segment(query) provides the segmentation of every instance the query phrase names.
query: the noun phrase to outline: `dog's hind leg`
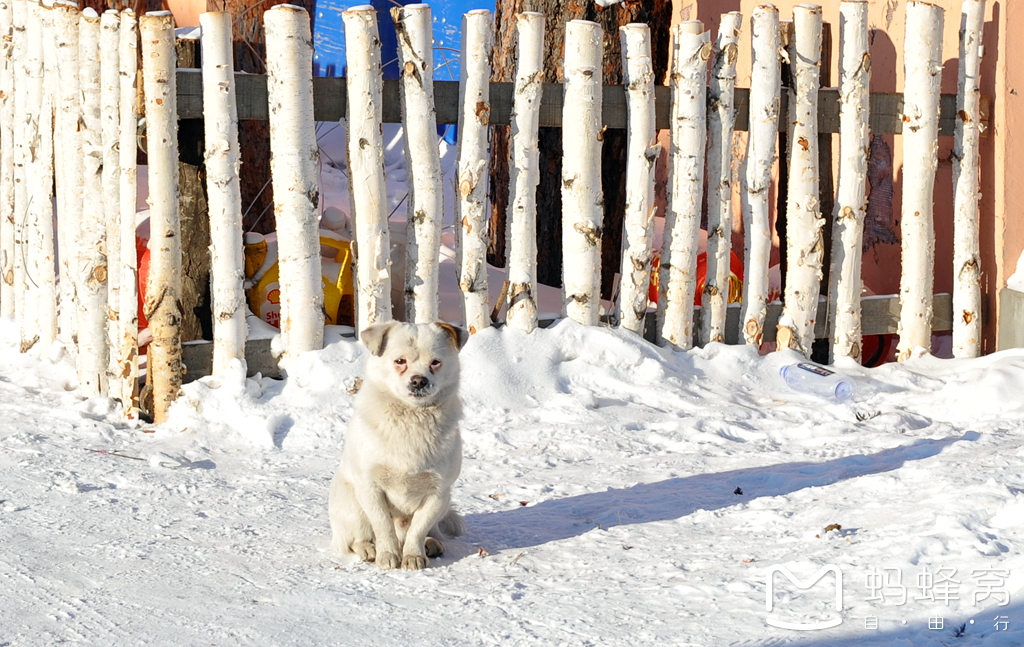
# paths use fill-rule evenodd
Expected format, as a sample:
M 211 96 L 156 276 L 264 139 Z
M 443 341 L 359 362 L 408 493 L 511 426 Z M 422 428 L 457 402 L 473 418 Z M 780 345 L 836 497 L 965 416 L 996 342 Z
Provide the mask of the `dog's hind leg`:
M 332 540 L 331 549 L 336 553 L 341 554 L 352 552 L 364 561 L 374 561 L 376 556 L 375 551 L 373 530 L 367 518 L 356 499 L 352 484 L 337 477 L 332 484 L 329 502 L 329 514 L 332 531 Z

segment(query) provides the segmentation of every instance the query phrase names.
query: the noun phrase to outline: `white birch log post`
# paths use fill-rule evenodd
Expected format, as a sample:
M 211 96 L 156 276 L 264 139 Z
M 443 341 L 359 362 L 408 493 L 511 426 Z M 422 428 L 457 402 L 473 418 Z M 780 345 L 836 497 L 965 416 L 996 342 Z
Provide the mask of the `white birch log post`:
M 460 107 L 458 129 L 458 194 L 456 230 L 459 234 L 459 282 L 463 297 L 463 320 L 470 333 L 474 334 L 490 326 L 490 313 L 486 257 L 489 238 L 489 214 L 485 213 L 488 180 L 488 138 L 490 107 L 489 97 L 490 59 L 493 47 L 491 11 L 474 9 L 463 17 L 460 81 Z
M 57 67 L 52 8 L 40 3 L 35 10 L 40 23 L 44 60 L 42 82 L 42 92 L 38 124 L 37 174 L 39 178 L 33 211 L 35 238 L 31 243 L 36 250 L 33 274 L 37 296 L 38 352 L 42 358 L 48 357 L 53 343 L 57 340 L 58 328 L 56 260 L 54 217 L 54 99 L 57 88 Z
M 342 13 L 348 46 L 346 50 L 348 109 L 348 150 L 352 209 L 355 240 L 355 270 L 354 274 L 356 329 L 359 334 L 372 324 L 386 322 L 392 319 L 390 249 L 390 235 L 388 222 L 387 193 L 384 175 L 382 125 L 382 62 L 376 11 L 371 5 L 360 5 Z
M 675 28 L 671 79 L 672 99 L 671 106 L 668 201 L 661 253 L 657 318 L 658 343 L 683 350 L 693 347 L 693 306 L 696 287 L 696 269 L 703 186 L 706 137 L 706 87 L 707 64 L 711 54 L 711 45 L 700 21 L 684 21 Z
M 433 90 L 433 56 L 431 10 L 425 3 L 392 8 L 391 12 L 399 42 L 400 85 L 406 161 L 412 187 L 409 195 L 406 237 L 406 274 L 405 279 L 406 319 L 418 323 L 429 323 L 438 319 L 438 267 L 443 209 L 442 177 L 438 145 Z
M 54 7 L 59 84 L 58 118 L 62 144 L 54 150 L 61 159 L 59 166 L 61 172 L 57 179 L 57 188 L 61 195 L 62 210 L 58 213 L 58 240 L 60 272 L 60 339 L 68 349 L 76 344 L 78 324 L 78 309 L 76 291 L 82 209 L 82 138 L 78 128 L 81 112 L 79 62 L 79 32 L 80 12 L 75 4 L 58 3 Z
M 214 331 L 213 370 L 215 374 L 226 370 L 234 359 L 245 361 L 245 346 L 248 333 L 244 287 L 244 267 L 241 192 L 238 172 L 240 160 L 232 46 L 231 14 L 224 12 L 201 13 L 204 115 L 208 195 L 211 235 L 212 302 Z
M 312 46 L 309 16 L 304 9 L 291 5 L 278 5 L 264 14 L 267 43 L 268 95 L 270 110 L 271 169 L 278 231 L 278 249 L 281 286 L 281 326 L 285 358 L 323 348 L 324 316 L 324 300 L 321 270 L 318 218 L 319 193 L 317 167 L 319 156 L 313 117 Z
M 601 244 L 603 220 L 603 196 L 601 184 L 602 88 L 603 33 L 599 23 L 581 20 L 567 22 L 565 35 L 564 80 L 562 196 L 563 214 L 562 238 L 563 254 L 563 308 L 565 316 L 585 325 L 595 325 L 599 322 L 601 293 Z
M 821 7 L 816 5 L 800 5 L 794 8 L 794 53 L 793 68 L 795 91 L 790 97 L 790 120 L 791 126 L 790 167 L 787 207 L 787 273 L 784 310 L 778 326 L 777 340 L 779 348 L 791 348 L 809 357 L 812 349 L 822 270 L 823 254 L 822 229 L 824 224 L 819 204 L 818 129 L 817 116 L 821 46 L 822 20 Z
M 963 0 L 961 20 L 957 110 L 958 118 L 955 122 L 953 161 L 954 217 L 953 355 L 957 358 L 972 358 L 981 354 L 981 282 L 979 236 L 979 210 L 980 189 L 979 185 L 980 97 L 979 81 L 985 6 L 984 0 Z
M 1 0 L 0 5 L 0 87 L 0 316 L 13 319 L 15 299 L 13 287 L 14 233 L 14 100 L 14 64 L 12 0 Z
M 898 361 L 905 361 L 919 348 L 927 352 L 931 350 L 931 330 L 933 311 L 934 257 L 933 195 L 936 170 L 942 59 L 943 8 L 928 3 L 910 1 L 906 9 L 906 33 L 904 51 L 905 73 L 903 127 L 904 162 L 902 217 L 902 270 L 900 290 L 901 311 L 898 328 Z
M 42 142 L 40 129 L 41 113 L 43 109 L 44 53 L 42 28 L 41 5 L 37 0 L 30 0 L 27 7 L 25 36 L 26 42 L 25 74 L 26 80 L 26 135 L 27 157 L 25 164 L 27 203 L 23 224 L 23 248 L 25 271 L 24 315 L 22 319 L 21 351 L 26 352 L 40 340 L 39 302 L 41 297 L 41 278 L 38 274 L 42 254 L 40 224 L 44 207 L 53 210 L 50 198 L 50 184 L 45 183 L 43 175 Z
M 28 101 L 26 67 L 27 52 L 25 35 L 28 6 L 27 0 L 13 0 L 12 14 L 13 18 L 13 28 L 12 37 L 14 72 L 14 129 L 13 133 L 14 147 L 14 244 L 12 264 L 12 283 L 14 295 L 14 318 L 21 328 L 24 322 L 25 312 L 26 257 L 25 250 L 25 222 L 27 217 L 29 194 L 27 189 L 26 168 L 28 162 L 27 117 Z
M 744 248 L 744 263 L 745 277 L 742 305 L 741 324 L 745 343 L 755 345 L 761 344 L 768 303 L 769 279 L 768 275 L 772 240 L 769 212 L 769 193 L 772 181 L 772 170 L 775 162 L 781 89 L 781 35 L 778 9 L 772 5 L 760 5 L 754 8 L 751 19 L 752 62 L 748 135 L 746 165 L 746 189 L 743 193 Z
M 120 341 L 120 289 L 121 273 L 117 270 L 121 250 L 120 185 L 120 106 L 121 90 L 120 61 L 120 13 L 115 10 L 108 10 L 101 15 L 100 55 L 101 59 L 101 125 L 103 148 L 103 167 L 102 176 L 108 263 L 108 308 L 110 351 L 110 379 L 115 381 L 118 368 L 118 349 Z
M 869 119 L 870 101 L 870 67 L 868 19 L 868 3 L 864 0 L 844 0 L 840 4 L 840 162 L 833 218 L 833 237 L 829 295 L 831 300 L 828 312 L 831 320 L 828 328 L 833 331 L 831 358 L 848 357 L 859 363 L 861 358 L 861 304 L 862 282 L 861 277 L 863 230 L 867 206 L 867 157 L 870 135 Z
M 708 227 L 706 275 L 702 296 L 702 324 L 700 328 L 701 346 L 710 342 L 724 342 L 726 315 L 729 291 L 732 220 L 732 144 L 735 117 L 734 96 L 739 35 L 742 27 L 742 15 L 738 11 L 721 15 L 720 30 L 712 51 L 712 67 L 708 92 L 708 154 L 707 162 L 708 184 Z
M 170 11 L 149 12 L 140 18 L 150 197 L 150 264 L 144 309 L 154 338 L 147 351 L 147 370 L 152 371 L 153 401 L 153 418 L 156 423 L 165 422 L 170 405 L 177 399 L 182 382 L 180 326 L 182 317 L 181 294 L 181 253 L 179 208 L 176 91 L 176 59 L 174 21 Z
M 512 328 L 530 333 L 538 326 L 537 286 L 536 193 L 540 178 L 539 157 L 539 120 L 543 83 L 545 19 L 543 13 L 525 12 L 517 15 L 518 55 L 514 86 L 514 100 L 511 121 L 511 149 L 514 170 L 511 174 L 509 191 L 511 199 L 509 203 L 507 216 L 509 240 L 508 309 L 505 322 Z
M 94 10 L 82 10 L 79 31 L 79 52 L 82 113 L 80 128 L 82 135 L 83 176 L 82 192 L 83 200 L 77 294 L 79 306 L 79 383 L 86 397 L 106 395 L 109 351 L 107 331 L 107 285 L 108 275 L 106 241 L 106 221 L 103 199 L 102 169 L 103 161 L 101 110 L 100 19 Z
M 120 113 L 119 109 L 120 91 L 119 51 L 120 45 L 120 16 L 116 10 L 108 10 L 101 15 L 100 57 L 101 69 L 101 122 L 103 165 L 102 170 L 103 204 L 106 236 L 107 274 L 107 291 L 109 366 L 109 381 L 116 384 L 118 372 L 120 339 L 120 306 L 119 289 L 120 283 L 119 260 L 121 248 L 120 205 L 119 193 L 120 187 Z
M 137 175 L 138 97 L 138 31 L 136 15 L 130 10 L 123 10 L 120 16 L 119 68 L 120 74 L 120 129 L 119 160 L 120 170 L 119 207 L 120 249 L 117 254 L 120 271 L 119 309 L 120 317 L 120 338 L 118 346 L 118 359 L 119 396 L 125 416 L 130 419 L 138 418 L 138 296 L 137 253 L 135 244 L 136 226 Z
M 622 264 L 618 306 L 620 327 L 643 335 L 648 302 L 650 275 L 653 257 L 655 166 L 661 151 L 655 127 L 654 75 L 651 54 L 650 26 L 635 23 L 620 27 L 623 60 L 624 82 L 627 94 L 628 132 L 626 179 L 627 190 L 622 239 Z

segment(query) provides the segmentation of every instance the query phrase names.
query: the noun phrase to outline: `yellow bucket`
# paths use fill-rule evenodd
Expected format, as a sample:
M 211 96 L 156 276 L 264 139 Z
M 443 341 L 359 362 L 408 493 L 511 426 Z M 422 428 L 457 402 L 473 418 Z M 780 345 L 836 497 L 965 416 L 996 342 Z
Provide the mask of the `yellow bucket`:
M 321 236 L 320 241 L 321 246 L 337 250 L 333 262 L 322 263 L 322 280 L 324 295 L 325 325 L 354 325 L 353 288 L 351 272 L 351 243 L 347 241 Z M 280 328 L 280 300 L 279 263 L 275 261 L 248 293 L 250 309 L 264 321 L 276 327 Z M 264 257 L 266 252 L 266 241 L 246 246 L 247 256 L 254 252 L 258 256 L 260 250 L 254 248 L 261 246 Z M 251 268 L 247 262 L 246 273 L 250 281 L 257 268 Z

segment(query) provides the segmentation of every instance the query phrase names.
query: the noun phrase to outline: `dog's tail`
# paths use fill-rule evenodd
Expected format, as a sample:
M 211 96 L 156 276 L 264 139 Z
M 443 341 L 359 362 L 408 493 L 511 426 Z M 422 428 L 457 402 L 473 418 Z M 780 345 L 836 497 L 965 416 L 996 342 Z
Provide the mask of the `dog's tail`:
M 465 534 L 465 522 L 463 516 L 454 510 L 450 508 L 445 516 L 437 522 L 437 528 L 444 537 L 457 537 Z

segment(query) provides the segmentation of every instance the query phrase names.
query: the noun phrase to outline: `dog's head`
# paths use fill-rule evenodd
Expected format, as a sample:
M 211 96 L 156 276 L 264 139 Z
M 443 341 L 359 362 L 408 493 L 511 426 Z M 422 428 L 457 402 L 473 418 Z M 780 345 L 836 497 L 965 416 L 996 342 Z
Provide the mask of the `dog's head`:
M 367 361 L 365 379 L 384 388 L 402 401 L 417 406 L 430 406 L 441 402 L 457 392 L 459 375 L 458 353 L 468 339 L 467 331 L 446 323 L 416 324 L 390 322 L 368 326 L 359 337 L 371 354 Z

